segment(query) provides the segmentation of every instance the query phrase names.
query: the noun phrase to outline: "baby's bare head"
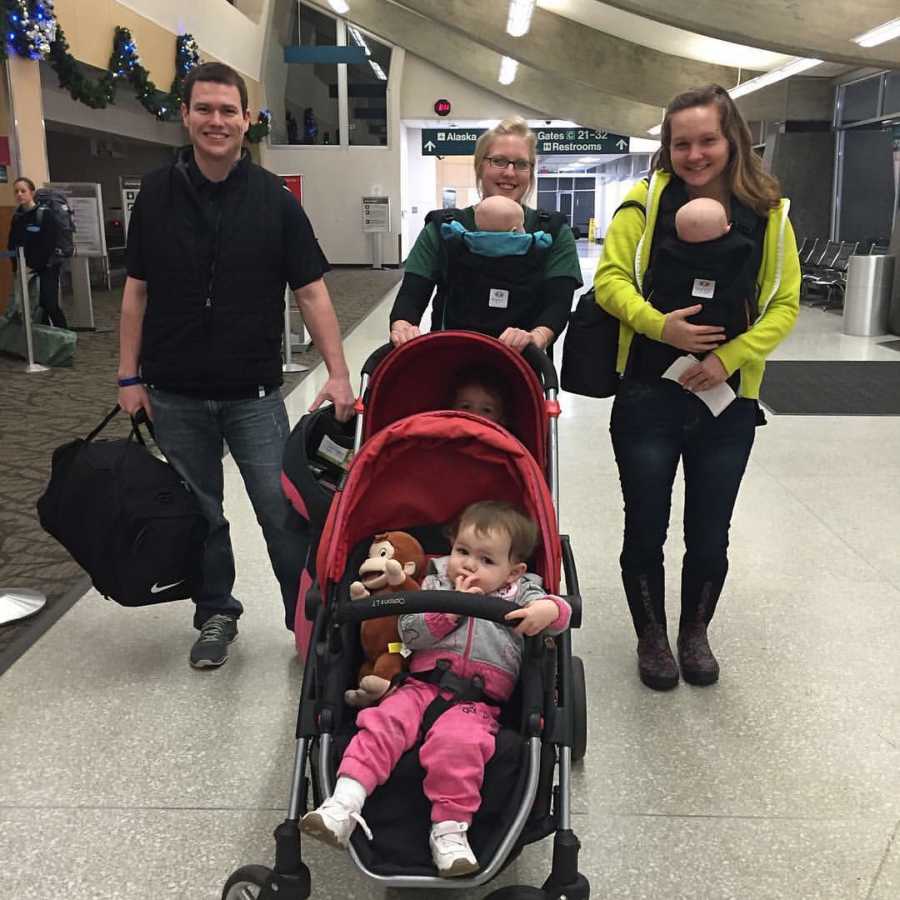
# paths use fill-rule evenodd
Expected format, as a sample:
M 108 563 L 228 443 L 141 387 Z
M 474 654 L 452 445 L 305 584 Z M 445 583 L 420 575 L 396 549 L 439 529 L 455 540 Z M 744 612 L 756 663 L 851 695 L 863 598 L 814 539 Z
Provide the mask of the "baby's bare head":
M 520 233 L 524 231 L 524 210 L 519 204 L 510 198 L 499 196 L 492 196 L 483 199 L 475 208 L 475 223 L 477 231 L 506 232 L 516 232 Z
M 689 243 L 698 243 L 714 240 L 728 233 L 731 227 L 725 209 L 721 203 L 713 199 L 701 197 L 687 202 L 677 211 L 675 221 L 677 235 L 682 240 Z

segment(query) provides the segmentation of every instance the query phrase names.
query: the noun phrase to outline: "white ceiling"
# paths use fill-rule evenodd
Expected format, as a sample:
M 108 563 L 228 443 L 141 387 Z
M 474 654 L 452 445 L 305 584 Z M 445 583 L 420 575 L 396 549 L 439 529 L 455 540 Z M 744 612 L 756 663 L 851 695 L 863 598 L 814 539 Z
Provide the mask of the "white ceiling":
M 537 5 L 547 11 L 581 23 L 605 33 L 667 53 L 699 61 L 759 71 L 767 70 L 783 64 L 793 57 L 702 36 L 698 34 L 656 22 L 609 6 L 597 0 L 537 0 Z

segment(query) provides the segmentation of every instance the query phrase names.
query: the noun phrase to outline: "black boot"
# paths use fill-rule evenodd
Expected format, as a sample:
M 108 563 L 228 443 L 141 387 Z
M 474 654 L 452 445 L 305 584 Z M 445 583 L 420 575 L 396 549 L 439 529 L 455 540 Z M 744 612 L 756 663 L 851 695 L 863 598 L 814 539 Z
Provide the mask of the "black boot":
M 679 677 L 678 669 L 667 638 L 664 595 L 664 574 L 661 568 L 657 571 L 645 574 L 622 573 L 626 596 L 636 632 L 639 638 L 637 647 L 639 676 L 643 683 L 654 690 L 669 690 L 677 686 Z
M 719 665 L 709 646 L 707 635 L 707 628 L 713 616 L 726 575 L 699 577 L 683 569 L 682 574 L 682 608 L 677 645 L 682 675 L 688 683 L 698 686 L 705 686 L 717 683 L 719 676 Z

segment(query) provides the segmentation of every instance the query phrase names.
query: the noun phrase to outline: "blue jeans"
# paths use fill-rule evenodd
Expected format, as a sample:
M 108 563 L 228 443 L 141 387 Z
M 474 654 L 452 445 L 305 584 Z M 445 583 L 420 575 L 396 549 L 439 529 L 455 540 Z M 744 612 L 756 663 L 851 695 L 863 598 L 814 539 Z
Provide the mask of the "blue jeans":
M 223 510 L 223 455 L 225 442 L 235 460 L 264 535 L 273 570 L 280 585 L 288 629 L 292 627 L 300 576 L 306 562 L 309 540 L 305 522 L 292 508 L 282 492 L 280 480 L 284 447 L 289 435 L 289 424 L 281 393 L 277 390 L 260 399 L 209 400 L 150 389 L 155 430 L 161 448 L 173 466 L 191 486 L 210 525 L 203 562 L 204 586 L 195 600 L 194 626 L 199 629 L 212 614 L 242 615 L 243 606 L 232 594 L 235 568 L 228 523 Z
M 682 570 L 700 581 L 723 581 L 727 570 L 728 537 L 732 513 L 754 439 L 757 407 L 754 400 L 738 398 L 716 419 L 700 400 L 674 382 L 663 379 L 645 381 L 625 378 L 614 401 L 610 429 L 625 503 L 625 532 L 620 560 L 623 573 L 648 575 L 662 571 L 671 504 L 671 491 L 680 459 L 683 466 L 685 483 L 684 534 L 686 549 Z

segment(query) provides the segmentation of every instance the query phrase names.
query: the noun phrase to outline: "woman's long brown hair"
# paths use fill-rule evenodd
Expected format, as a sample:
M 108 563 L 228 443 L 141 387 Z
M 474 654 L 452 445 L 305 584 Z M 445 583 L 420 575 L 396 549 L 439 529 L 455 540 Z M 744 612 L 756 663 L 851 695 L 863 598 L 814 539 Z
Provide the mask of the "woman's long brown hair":
M 661 146 L 653 158 L 651 171 L 662 170 L 673 173 L 670 150 L 671 142 L 671 115 L 689 108 L 715 105 L 719 113 L 720 128 L 729 145 L 729 161 L 725 170 L 731 192 L 743 203 L 761 216 L 766 216 L 772 208 L 777 206 L 781 198 L 779 180 L 764 171 L 761 160 L 752 149 L 750 130 L 727 91 L 719 85 L 713 84 L 704 87 L 683 92 L 672 99 L 666 109 L 660 136 Z

